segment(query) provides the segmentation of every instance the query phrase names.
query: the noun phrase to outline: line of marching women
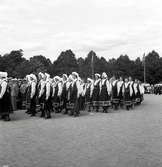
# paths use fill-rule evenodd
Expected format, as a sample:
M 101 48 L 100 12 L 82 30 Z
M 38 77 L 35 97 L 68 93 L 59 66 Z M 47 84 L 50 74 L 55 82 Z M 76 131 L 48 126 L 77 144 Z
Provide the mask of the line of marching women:
M 114 76 L 109 79 L 107 75 L 104 71 L 101 75 L 98 73 L 95 74 L 95 79 L 87 78 L 86 82 L 80 78 L 78 72 L 72 72 L 68 77 L 65 73 L 61 77 L 57 76 L 51 78 L 49 74 L 45 73 L 39 72 L 37 77 L 33 74 L 28 74 L 22 81 L 21 79 L 21 84 L 18 84 L 16 79 L 8 80 L 6 72 L 0 72 L 0 115 L 3 120 L 9 121 L 10 119 L 9 114 L 18 109 L 17 108 L 18 102 L 21 101 L 21 109 L 26 109 L 26 113 L 33 117 L 40 112 L 40 117 L 47 119 L 51 119 L 51 112 L 67 114 L 71 116 L 77 117 L 80 116 L 80 111 L 85 109 L 87 106 L 88 112 L 93 111 L 98 112 L 101 110 L 102 113 L 108 113 L 108 109 L 111 108 L 117 110 L 124 107 L 128 110 L 134 106 L 139 106 L 143 100 L 144 88 L 141 83 L 141 82 L 136 79 L 133 81 L 131 77 L 126 77 L 123 81 L 122 77 L 118 78 Z
M 108 108 L 114 108 L 114 111 L 124 107 L 128 110 L 134 106 L 140 105 L 143 99 L 144 89 L 140 81 L 136 79 L 133 81 L 131 77 L 125 78 L 123 82 L 123 77 L 117 78 L 114 76 L 109 79 L 106 73 L 104 71 L 101 75 L 97 73 L 95 75 L 95 81 L 88 77 L 86 84 L 79 76 L 78 72 L 72 72 L 72 74 L 68 76 L 65 74 L 62 75 L 62 77 L 56 76 L 51 79 L 49 74 L 45 73 L 44 74 L 40 72 L 37 79 L 35 75 L 31 74 L 32 75 L 27 76 L 28 84 L 27 88 L 26 99 L 27 113 L 34 117 L 37 112 L 41 112 L 40 117 L 47 119 L 51 118 L 51 112 L 60 113 L 63 111 L 63 114 L 68 114 L 71 116 L 77 117 L 80 115 L 80 111 L 85 109 L 86 106 L 89 112 L 92 110 L 99 112 L 102 107 L 102 113 L 108 113 Z
M 144 88 L 141 83 L 141 82 L 137 80 L 136 78 L 134 82 L 133 82 L 131 77 L 126 77 L 124 81 L 122 77 L 118 78 L 117 79 L 114 75 L 112 78 L 108 79 L 107 75 L 104 71 L 101 75 L 97 73 L 95 75 L 95 80 L 93 81 L 89 78 L 87 79 L 87 83 L 85 91 L 85 101 L 89 108 L 88 112 L 89 110 L 90 112 L 92 107 L 97 112 L 99 112 L 99 108 L 102 108 L 102 112 L 104 113 L 108 113 L 108 108 L 110 107 L 115 109 L 113 110 L 118 110 L 120 106 L 122 108 L 125 106 L 127 110 L 128 110 L 134 106 L 139 106 L 141 103 L 143 99 L 144 92 Z

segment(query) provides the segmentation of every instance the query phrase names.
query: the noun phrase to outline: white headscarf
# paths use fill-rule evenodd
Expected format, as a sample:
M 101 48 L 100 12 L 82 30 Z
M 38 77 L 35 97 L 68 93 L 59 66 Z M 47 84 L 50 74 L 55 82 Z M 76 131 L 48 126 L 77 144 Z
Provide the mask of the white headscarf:
M 30 77 L 34 79 L 33 80 L 37 83 L 37 78 L 34 74 L 30 74 Z

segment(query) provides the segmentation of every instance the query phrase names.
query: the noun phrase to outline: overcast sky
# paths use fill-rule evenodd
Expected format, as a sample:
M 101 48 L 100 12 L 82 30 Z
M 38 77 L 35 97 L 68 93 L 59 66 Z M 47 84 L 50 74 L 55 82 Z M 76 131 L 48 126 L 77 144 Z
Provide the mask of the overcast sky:
M 95 51 L 99 57 L 105 57 L 106 59 L 117 58 L 122 54 L 127 54 L 131 59 L 135 59 L 138 57 L 142 57 L 143 53 L 148 53 L 153 50 L 157 51 L 161 57 L 162 55 L 162 0 L 0 0 L 0 54 L 3 55 L 13 50 L 23 49 L 25 58 L 29 58 L 35 55 L 42 55 L 52 60 L 56 60 L 60 53 L 69 49 L 73 51 L 77 58 L 82 56 L 84 59 L 91 50 Z

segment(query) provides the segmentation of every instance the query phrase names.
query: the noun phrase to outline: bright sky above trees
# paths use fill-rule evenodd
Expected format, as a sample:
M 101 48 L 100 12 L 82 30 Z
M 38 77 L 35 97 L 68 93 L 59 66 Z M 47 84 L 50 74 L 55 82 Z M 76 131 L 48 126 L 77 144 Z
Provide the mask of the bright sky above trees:
M 161 57 L 162 53 L 162 20 L 162 1 L 158 0 L 81 0 L 0 0 L 0 39 L 1 43 L 0 48 L 0 54 L 10 53 L 13 50 L 23 49 L 25 58 L 29 58 L 35 55 L 42 55 L 55 61 L 62 51 L 71 49 L 77 57 L 86 57 L 90 50 L 94 50 L 99 57 L 103 56 L 107 59 L 116 58 L 123 54 L 127 54 L 131 59 L 135 59 L 138 57 L 142 57 L 144 52 L 147 53 L 155 49 Z

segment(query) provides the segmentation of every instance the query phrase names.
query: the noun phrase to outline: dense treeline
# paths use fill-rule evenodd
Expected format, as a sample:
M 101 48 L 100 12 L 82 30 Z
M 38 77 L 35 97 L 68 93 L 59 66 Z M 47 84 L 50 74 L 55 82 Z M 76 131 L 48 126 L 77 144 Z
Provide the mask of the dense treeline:
M 144 75 L 142 63 L 142 59 L 138 58 L 134 61 L 129 59 L 129 55 L 120 55 L 119 58 L 115 59 L 114 58 L 107 60 L 103 57 L 99 58 L 94 51 L 90 51 L 85 59 L 81 57 L 77 59 L 74 53 L 70 50 L 63 52 L 59 55 L 57 59 L 53 62 L 41 55 L 33 56 L 28 60 L 23 57 L 23 50 L 21 49 L 17 51 L 12 51 L 8 54 L 1 56 L 0 54 L 0 71 L 4 71 L 8 72 L 9 76 L 20 78 L 24 78 L 27 74 L 31 73 L 38 74 L 38 72 L 45 72 L 49 73 L 52 77 L 56 75 L 61 75 L 65 73 L 69 75 L 72 71 L 78 72 L 82 78 L 92 77 L 91 59 L 93 54 L 94 69 L 94 73 L 99 73 L 106 72 L 110 78 L 113 75 L 126 77 L 127 76 L 131 76 L 140 80 L 143 81 Z M 146 82 L 152 84 L 158 83 L 162 81 L 162 59 L 157 52 L 153 51 L 145 56 L 146 78 Z

